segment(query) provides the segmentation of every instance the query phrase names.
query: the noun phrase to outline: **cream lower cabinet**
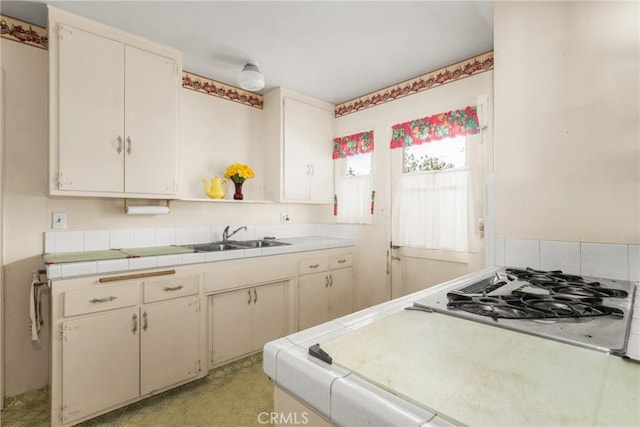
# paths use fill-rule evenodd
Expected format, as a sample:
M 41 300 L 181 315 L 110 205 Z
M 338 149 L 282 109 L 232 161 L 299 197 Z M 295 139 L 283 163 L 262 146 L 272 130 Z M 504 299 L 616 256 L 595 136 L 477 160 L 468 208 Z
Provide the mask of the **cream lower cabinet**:
M 287 329 L 287 293 L 288 281 L 279 282 L 220 293 L 209 296 L 210 358 L 210 366 L 215 366 L 223 363 L 260 350 L 267 342 L 286 335 Z
M 103 314 L 63 322 L 61 333 L 62 347 L 62 405 L 59 412 L 63 424 L 76 420 L 135 398 L 139 395 L 139 311 L 137 307 L 109 311 Z
M 353 290 L 352 253 L 344 253 L 335 255 L 315 257 L 301 260 L 299 265 L 298 308 L 298 329 L 305 329 L 348 314 L 352 312 Z
M 199 274 L 175 275 L 171 269 L 166 278 L 138 279 L 137 274 L 118 277 L 118 284 L 107 284 L 94 277 L 52 281 L 52 320 L 51 421 L 54 426 L 73 424 L 136 401 L 160 391 L 203 376 L 207 371 L 203 369 L 204 319 L 201 307 L 201 288 Z

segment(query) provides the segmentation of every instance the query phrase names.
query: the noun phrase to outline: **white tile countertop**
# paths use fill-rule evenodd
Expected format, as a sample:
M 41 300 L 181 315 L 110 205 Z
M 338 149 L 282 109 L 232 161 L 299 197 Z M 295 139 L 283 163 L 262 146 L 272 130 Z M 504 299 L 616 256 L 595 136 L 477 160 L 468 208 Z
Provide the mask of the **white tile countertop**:
M 268 343 L 264 348 L 263 370 L 280 387 L 337 425 L 513 425 L 635 425 L 640 425 L 640 364 L 617 356 L 439 314 L 403 310 L 415 301 L 442 290 L 460 286 L 465 281 L 474 282 L 476 273 L 335 320 Z M 309 347 L 319 343 L 334 361 L 329 365 L 308 354 Z
M 355 239 L 320 236 L 305 236 L 275 239 L 286 244 L 281 246 L 245 249 L 237 249 L 214 252 L 197 252 L 179 253 L 184 251 L 179 246 L 175 246 L 177 253 L 171 253 L 170 247 L 164 246 L 155 248 L 160 255 L 154 255 L 153 247 L 149 247 L 146 255 L 127 256 L 133 250 L 120 250 L 109 249 L 97 251 L 73 252 L 61 252 L 44 258 L 49 260 L 46 266 L 48 279 L 65 278 L 86 275 L 109 273 L 134 270 L 159 268 L 173 266 L 221 261 L 317 250 L 351 246 L 355 246 Z M 71 261 L 76 256 L 81 257 L 82 261 L 75 262 Z M 66 262 L 51 262 L 53 261 L 66 258 Z M 122 256 L 110 254 L 118 251 Z

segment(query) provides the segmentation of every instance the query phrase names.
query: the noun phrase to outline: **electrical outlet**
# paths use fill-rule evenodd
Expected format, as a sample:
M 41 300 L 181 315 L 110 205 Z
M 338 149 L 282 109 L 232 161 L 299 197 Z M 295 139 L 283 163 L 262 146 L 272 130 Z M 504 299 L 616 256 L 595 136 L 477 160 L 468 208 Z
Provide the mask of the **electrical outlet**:
M 66 229 L 66 212 L 53 212 L 52 215 L 52 228 L 55 229 Z
M 290 221 L 290 218 L 288 212 L 284 211 L 282 212 L 280 212 L 280 222 L 282 223 L 286 223 Z

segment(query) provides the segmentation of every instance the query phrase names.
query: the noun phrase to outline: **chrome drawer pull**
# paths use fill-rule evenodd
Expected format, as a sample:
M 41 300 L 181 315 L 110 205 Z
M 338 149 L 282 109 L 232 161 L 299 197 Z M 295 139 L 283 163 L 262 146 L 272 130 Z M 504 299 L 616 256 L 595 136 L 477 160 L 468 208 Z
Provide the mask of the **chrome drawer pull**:
M 108 296 L 110 297 L 100 298 L 94 298 L 90 300 L 89 301 L 89 302 L 94 304 L 96 303 L 100 303 L 109 302 L 114 300 L 117 298 L 114 296 Z
M 181 285 L 177 285 L 179 286 L 172 287 L 168 286 L 164 287 L 164 291 L 176 291 L 184 288 L 183 287 L 182 285 Z
M 257 292 L 255 288 L 253 289 L 254 297 L 254 301 L 253 299 L 254 304 L 257 303 Z
M 251 295 L 251 291 L 249 288 L 248 293 L 249 298 L 248 300 L 248 304 L 250 304 L 252 300 Z
M 336 261 L 340 264 L 342 264 L 346 262 L 346 259 L 343 259 Z
M 143 328 L 141 328 L 145 331 L 147 330 L 148 326 L 147 312 L 145 311 L 142 316 L 143 316 L 144 323 L 143 324 Z
M 319 267 L 319 264 L 312 264 L 314 265 L 309 265 L 308 268 L 314 269 Z

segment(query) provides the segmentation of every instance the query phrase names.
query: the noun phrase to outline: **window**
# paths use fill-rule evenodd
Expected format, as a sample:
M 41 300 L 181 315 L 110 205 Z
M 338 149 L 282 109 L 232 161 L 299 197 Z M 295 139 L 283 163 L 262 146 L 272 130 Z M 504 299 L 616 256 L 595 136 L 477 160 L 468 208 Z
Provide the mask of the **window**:
M 337 223 L 371 224 L 373 212 L 372 167 L 372 152 L 374 147 L 373 130 L 334 139 L 334 150 L 333 155 L 336 173 L 335 182 L 335 199 L 334 214 Z
M 466 137 L 458 137 L 454 138 L 440 140 L 418 145 L 413 145 L 404 147 L 403 166 L 403 173 L 434 171 L 465 168 L 467 164 L 466 155 Z
M 467 162 L 467 136 L 480 133 L 476 106 L 447 112 L 392 125 L 392 137 L 390 145 L 391 149 L 402 148 L 402 171 L 397 178 L 394 190 L 393 241 L 400 246 L 407 246 L 426 249 L 447 250 L 459 252 L 468 252 L 469 245 L 470 191 L 470 175 Z

